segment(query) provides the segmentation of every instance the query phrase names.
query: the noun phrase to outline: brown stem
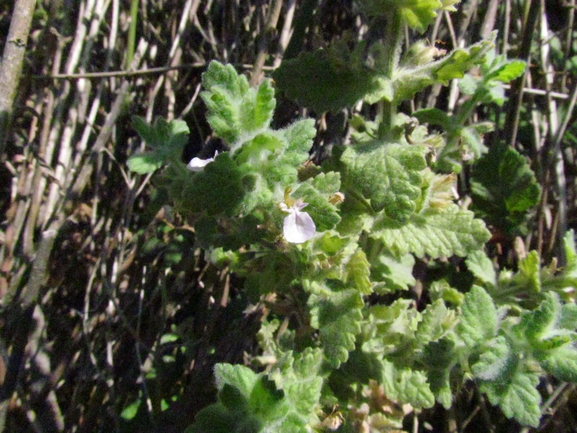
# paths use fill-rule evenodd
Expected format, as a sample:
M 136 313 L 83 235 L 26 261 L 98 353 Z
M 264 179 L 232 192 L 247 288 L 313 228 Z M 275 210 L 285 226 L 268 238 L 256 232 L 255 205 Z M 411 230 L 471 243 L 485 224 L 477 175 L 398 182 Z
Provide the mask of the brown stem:
M 283 0 L 271 0 L 267 16 L 267 21 L 264 28 L 259 45 L 258 52 L 250 82 L 251 86 L 256 85 L 260 79 L 261 74 L 263 69 L 268 51 L 268 47 L 271 34 L 275 31 L 283 4 Z
M 527 67 L 525 73 L 511 84 L 511 93 L 508 111 L 506 121 L 508 135 L 505 140 L 513 147 L 515 146 L 519 124 L 519 120 L 523 93 L 523 88 L 526 80 L 526 76 L 530 73 Z M 530 0 L 528 3 L 528 11 L 524 20 L 523 33 L 523 38 L 519 51 L 518 58 L 525 60 L 529 65 L 531 45 L 535 27 L 539 16 L 540 8 L 540 0 Z
M 5 44 L 2 61 L 0 65 L 0 159 L 3 156 L 11 120 L 12 107 L 18 86 L 30 28 L 36 0 L 16 0 L 6 44 Z

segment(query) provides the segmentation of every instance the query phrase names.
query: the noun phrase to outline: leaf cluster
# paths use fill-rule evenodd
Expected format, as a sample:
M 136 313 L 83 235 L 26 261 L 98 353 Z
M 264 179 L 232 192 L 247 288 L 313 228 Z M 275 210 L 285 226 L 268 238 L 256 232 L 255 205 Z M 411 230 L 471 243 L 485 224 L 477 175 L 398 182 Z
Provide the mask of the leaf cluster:
M 361 420 L 373 429 L 400 428 L 404 414 L 440 403 L 448 409 L 462 384 L 471 379 L 505 415 L 531 427 L 539 424 L 541 399 L 536 386 L 543 374 L 552 374 L 563 380 L 576 381 L 575 309 L 555 293 L 574 283 L 577 255 L 569 238 L 566 247 L 570 263 L 565 270 L 542 268 L 535 252 L 519 263 L 519 272 L 496 275 L 492 263 L 481 249 L 490 236 L 485 223 L 513 232 L 522 226 L 526 212 L 537 203 L 540 188 L 524 158 L 512 149 L 494 147 L 488 153 L 481 138 L 493 125 L 466 121 L 478 103 L 502 103 L 502 84 L 522 74 L 525 65 L 492 54 L 494 37 L 444 55 L 419 41 L 402 56 L 400 50 L 404 24 L 422 32 L 440 10 L 451 9 L 455 1 L 409 0 L 405 1 L 367 0 L 360 3 L 369 17 L 387 16 L 387 36 L 392 46 L 341 43 L 285 62 L 273 75 L 277 86 L 289 97 L 318 112 L 343 109 L 360 101 L 380 105 L 377 119 L 354 118 L 351 145 L 336 147 L 331 157 L 318 168 L 307 161 L 315 132 L 314 120 L 300 120 L 281 130 L 270 127 L 276 102 L 273 84 L 269 79 L 254 88 L 231 67 L 213 61 L 203 75 L 203 98 L 208 110 L 207 119 L 214 132 L 229 147 L 196 173 L 175 157 L 187 134 L 179 121 L 148 126 L 136 119 L 135 126 L 154 155 L 131 161 L 133 170 L 145 174 L 166 165 L 158 182 L 193 228 L 198 245 L 208 251 L 214 266 L 225 267 L 241 279 L 242 295 L 255 304 L 264 303 L 273 318 L 264 320 L 257 337 L 262 353 L 252 360 L 265 369 L 259 373 L 240 365 L 218 364 L 214 370 L 219 401 L 201 411 L 188 432 L 296 432 L 338 428 L 346 417 L 334 407 L 338 403 L 349 420 Z M 404 296 L 417 281 L 412 272 L 417 258 L 424 263 L 455 256 L 468 257 L 466 264 L 476 283 L 465 294 L 443 281 L 432 282 L 422 306 Z M 454 116 L 434 109 L 418 111 L 413 118 L 397 112 L 398 105 L 432 84 L 447 85 L 452 79 L 461 79 L 462 91 L 470 98 Z M 291 244 L 283 238 L 283 210 L 302 201 L 317 230 L 313 238 L 301 244 Z M 473 163 L 473 211 L 456 204 L 455 178 L 468 154 Z M 474 66 L 481 71 L 480 76 L 464 75 Z M 426 125 L 441 126 L 443 133 L 431 132 Z M 333 406 L 332 414 L 323 415 L 321 409 Z

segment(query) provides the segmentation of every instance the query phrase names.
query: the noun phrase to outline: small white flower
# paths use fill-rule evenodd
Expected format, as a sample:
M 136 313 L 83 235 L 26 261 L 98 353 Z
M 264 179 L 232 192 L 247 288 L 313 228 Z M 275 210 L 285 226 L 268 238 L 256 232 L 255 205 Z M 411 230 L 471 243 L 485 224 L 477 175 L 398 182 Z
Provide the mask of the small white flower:
M 214 161 L 214 160 L 218 154 L 218 150 L 217 152 L 216 150 L 214 158 L 203 159 L 196 157 L 195 157 L 187 164 L 187 168 L 192 171 L 195 172 L 199 172 L 203 171 L 205 166 Z
M 297 199 L 291 207 L 288 207 L 284 202 L 280 204 L 281 210 L 290 214 L 284 219 L 283 233 L 286 240 L 291 243 L 302 243 L 312 238 L 316 231 L 315 223 L 307 212 L 300 212 L 309 203 L 303 203 L 303 199 Z

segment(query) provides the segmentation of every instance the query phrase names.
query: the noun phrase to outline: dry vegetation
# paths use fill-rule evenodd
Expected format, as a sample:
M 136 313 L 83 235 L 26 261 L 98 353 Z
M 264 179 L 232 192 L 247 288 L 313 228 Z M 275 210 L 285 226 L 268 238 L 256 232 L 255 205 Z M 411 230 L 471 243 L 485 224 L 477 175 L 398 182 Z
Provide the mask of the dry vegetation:
M 211 375 L 214 362 L 242 363 L 258 350 L 253 337 L 259 327 L 262 310 L 247 312 L 239 323 L 235 295 L 239 284 L 227 272 L 208 267 L 191 231 L 169 210 L 151 178 L 128 173 L 126 159 L 142 146 L 131 126 L 130 115 L 185 119 L 193 132 L 184 159 L 217 143 L 211 140 L 199 95 L 202 70 L 211 59 L 229 62 L 256 81 L 285 57 L 323 46 L 347 30 L 360 35 L 367 29 L 351 0 L 202 0 L 37 0 L 25 51 L 22 73 L 11 108 L 11 127 L 1 126 L 2 164 L 0 171 L 0 355 L 1 404 L 0 432 L 85 432 L 142 431 L 179 432 L 192 421 L 196 412 L 214 399 Z M 486 108 L 477 115 L 495 119 L 503 128 L 487 140 L 506 140 L 530 158 L 544 191 L 533 229 L 524 243 L 551 257 L 567 227 L 577 226 L 575 194 L 577 128 L 572 126 L 577 80 L 577 62 L 567 63 L 575 52 L 574 1 L 470 0 L 461 3 L 458 13 L 442 15 L 426 35 L 445 49 L 476 41 L 497 28 L 499 51 L 529 60 L 530 68 L 524 82 L 513 83 L 506 106 Z M 518 427 L 501 417 L 474 394 L 461 395 L 453 411 L 433 410 L 424 416 L 439 431 L 518 431 Z M 552 414 L 541 431 L 576 431 L 574 388 L 547 382 L 542 389 Z M 346 113 L 318 116 L 317 156 L 346 135 Z M 433 90 L 416 98 L 413 107 L 434 106 L 451 110 L 458 94 Z M 0 43 L 9 47 L 8 30 L 13 17 L 13 2 L 0 2 Z M 284 100 L 277 109 L 277 124 L 308 114 Z M 120 414 L 140 396 L 145 403 L 130 423 Z M 505 262 L 513 240 L 501 239 L 498 250 Z M 2 96 L 11 90 L 3 81 Z M 479 414 L 480 423 L 468 422 Z

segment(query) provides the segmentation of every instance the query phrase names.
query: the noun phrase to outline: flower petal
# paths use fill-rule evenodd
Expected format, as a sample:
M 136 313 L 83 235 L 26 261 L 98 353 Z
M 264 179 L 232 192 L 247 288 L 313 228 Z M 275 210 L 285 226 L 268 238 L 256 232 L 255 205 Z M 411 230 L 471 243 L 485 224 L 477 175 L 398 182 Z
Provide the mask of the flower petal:
M 299 211 L 293 207 L 291 213 L 284 219 L 283 233 L 286 240 L 291 243 L 302 243 L 312 238 L 317 230 L 313 220 L 308 213 Z
M 201 159 L 197 157 L 195 157 L 188 163 L 187 168 L 190 170 L 194 172 L 198 172 L 203 171 L 204 167 L 210 163 L 214 160 L 213 158 L 205 159 Z
M 217 152 L 216 150 L 214 158 L 203 159 L 196 157 L 195 157 L 187 164 L 187 168 L 190 170 L 194 172 L 198 172 L 203 171 L 204 167 L 210 163 L 214 161 L 214 160 L 218 154 L 218 150 Z

